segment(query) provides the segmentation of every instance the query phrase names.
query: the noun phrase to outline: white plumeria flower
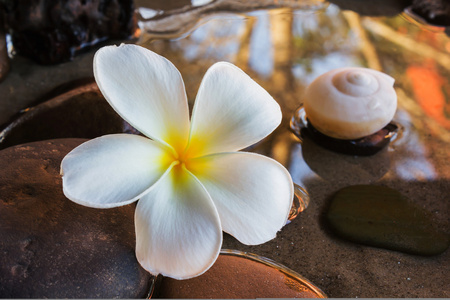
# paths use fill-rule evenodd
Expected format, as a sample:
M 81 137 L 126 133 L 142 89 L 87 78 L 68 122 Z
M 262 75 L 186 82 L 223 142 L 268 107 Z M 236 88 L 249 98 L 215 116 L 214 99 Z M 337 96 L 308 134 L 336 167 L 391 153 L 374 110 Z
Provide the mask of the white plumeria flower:
M 241 70 L 230 63 L 221 62 L 213 65 L 204 77 L 198 92 L 190 122 L 187 98 L 181 75 L 170 61 L 142 47 L 134 45 L 105 46 L 97 52 L 94 58 L 94 73 L 97 84 L 108 102 L 123 118 L 147 137 L 125 134 L 107 135 L 85 142 L 70 152 L 63 160 L 61 166 L 64 194 L 74 202 L 90 207 L 107 208 L 129 204 L 139 199 L 135 212 L 136 254 L 139 263 L 152 274 L 160 274 L 178 279 L 187 279 L 204 273 L 217 259 L 222 243 L 222 231 L 229 233 L 243 243 L 250 245 L 260 244 L 273 239 L 286 222 L 293 201 L 293 184 L 290 174 L 281 164 L 265 156 L 237 151 L 253 144 L 270 134 L 281 122 L 281 109 L 268 93 Z

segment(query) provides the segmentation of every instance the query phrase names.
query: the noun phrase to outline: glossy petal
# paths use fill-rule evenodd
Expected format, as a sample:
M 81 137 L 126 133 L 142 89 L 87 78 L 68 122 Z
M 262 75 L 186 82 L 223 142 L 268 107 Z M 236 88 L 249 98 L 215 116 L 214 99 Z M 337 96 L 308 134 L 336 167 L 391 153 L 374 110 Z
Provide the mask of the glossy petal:
M 118 47 L 114 46 L 104 47 L 97 51 L 94 58 L 94 73 L 96 81 L 101 91 L 107 100 L 117 113 L 142 133 L 153 139 L 163 141 L 173 146 L 177 149 L 185 149 L 189 127 L 189 112 L 183 80 L 179 72 L 172 63 L 163 57 L 144 48 L 136 45 L 122 45 Z
M 141 265 L 152 274 L 160 274 L 177 279 L 185 279 L 197 276 L 206 271 L 217 259 L 222 243 L 222 231 L 217 211 L 207 192 L 198 180 L 181 166 L 177 165 L 152 188 L 149 193 L 138 202 L 135 215 L 136 237 L 136 256 Z
M 232 64 L 221 62 L 214 65 L 208 70 L 202 82 L 194 105 L 191 128 L 189 152 L 196 156 L 214 153 L 240 150 L 257 142 L 272 132 L 281 122 L 281 111 L 277 102 L 260 86 L 241 70 Z
M 101 137 L 85 142 L 70 152 L 62 161 L 61 168 L 64 195 L 73 201 L 86 206 L 104 208 L 113 207 L 127 204 L 137 200 L 161 177 L 171 164 L 166 147 L 145 137 L 125 134 L 115 134 Z
M 277 232 L 285 225 L 293 200 L 293 182 L 287 170 L 280 164 L 274 160 L 259 154 L 240 152 L 212 155 L 201 158 L 194 159 L 189 165 L 192 172 L 203 184 L 213 200 L 219 213 L 223 230 L 232 235 L 245 244 L 252 245 L 264 243 L 274 238 Z

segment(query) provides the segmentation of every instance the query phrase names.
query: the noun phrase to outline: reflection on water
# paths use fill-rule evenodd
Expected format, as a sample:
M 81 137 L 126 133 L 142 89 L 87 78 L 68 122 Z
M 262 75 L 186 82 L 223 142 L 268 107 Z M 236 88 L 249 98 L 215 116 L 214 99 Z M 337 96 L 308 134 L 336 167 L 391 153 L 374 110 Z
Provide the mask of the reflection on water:
M 188 31 L 175 31 L 178 35 L 155 33 L 154 28 L 144 27 L 139 43 L 164 56 L 173 62 L 180 71 L 185 82 L 188 98 L 192 104 L 204 73 L 214 63 L 222 60 L 232 62 L 241 68 L 266 89 L 280 104 L 283 114 L 283 122 L 276 131 L 261 142 L 246 149 L 272 157 L 287 167 L 295 183 L 305 188 L 311 200 L 311 206 L 288 226 L 300 230 L 296 225 L 297 220 L 312 214 L 321 215 L 329 196 L 340 188 L 355 184 L 378 184 L 392 187 L 407 195 L 410 200 L 434 213 L 435 221 L 445 230 L 449 231 L 447 198 L 450 187 L 450 154 L 448 150 L 450 142 L 450 38 L 444 34 L 422 29 L 401 17 L 362 17 L 350 11 L 344 12 L 332 5 L 314 10 L 301 10 L 290 7 L 281 7 L 236 13 L 231 10 L 207 10 L 211 3 L 201 7 L 192 7 L 180 13 L 186 17 L 189 11 L 194 12 L 195 18 L 183 18 L 190 21 Z M 396 79 L 395 86 L 398 97 L 398 110 L 393 120 L 404 128 L 401 136 L 377 154 L 367 157 L 352 156 L 331 152 L 306 139 L 301 141 L 289 131 L 289 122 L 295 110 L 301 105 L 304 89 L 316 77 L 332 69 L 350 66 L 369 67 L 387 73 Z M 231 242 L 225 239 L 225 246 L 238 247 Z M 163 19 L 154 18 L 153 25 L 161 23 Z M 279 239 L 276 244 L 285 245 Z M 318 226 L 309 222 L 310 227 Z
M 305 176 L 304 167 L 297 177 L 300 162 L 291 156 L 299 141 L 287 133 L 288 121 L 295 109 L 302 103 L 302 91 L 316 76 L 335 68 L 349 66 L 361 66 L 381 70 L 396 78 L 395 86 L 398 94 L 400 121 L 410 124 L 411 129 L 404 138 L 406 142 L 390 148 L 386 161 L 392 161 L 390 171 L 382 172 L 385 178 L 397 177 L 407 180 L 431 180 L 442 175 L 435 167 L 435 159 L 444 159 L 434 155 L 430 147 L 448 148 L 450 123 L 450 86 L 446 80 L 450 71 L 450 41 L 447 36 L 424 30 L 406 21 L 400 16 L 393 18 L 374 18 L 362 17 L 350 11 L 343 12 L 331 4 L 327 9 L 303 10 L 288 8 L 263 9 L 245 13 L 225 13 L 218 8 L 207 10 L 208 5 L 218 4 L 205 2 L 204 6 L 192 6 L 178 14 L 185 14 L 184 20 L 190 19 L 186 16 L 191 12 L 191 19 L 203 24 L 183 38 L 168 39 L 155 39 L 155 32 L 144 26 L 140 43 L 172 60 L 185 78 L 190 102 L 194 99 L 200 80 L 207 68 L 215 62 L 223 60 L 232 62 L 244 70 L 271 93 L 282 106 L 284 121 L 276 133 L 260 144 L 250 149 L 272 156 L 290 168 L 295 179 Z M 319 177 L 330 179 L 331 170 L 320 170 L 320 162 L 315 162 L 308 153 L 308 146 L 305 142 L 302 156 Z M 364 181 L 374 182 L 383 177 L 378 174 L 371 178 L 362 175 L 367 167 L 361 167 L 360 171 L 352 170 L 353 176 Z M 338 154 L 330 153 L 334 161 L 345 161 Z M 344 165 L 337 163 L 336 167 L 342 170 Z M 321 155 L 326 156 L 327 150 L 323 150 Z M 151 23 L 153 16 L 145 22 Z
M 278 0 L 274 1 L 270 0 L 246 1 L 222 0 L 195 0 L 159 1 L 135 0 L 137 14 L 139 27 L 142 29 L 146 39 L 151 38 L 178 38 L 188 33 L 192 32 L 195 27 L 209 19 L 225 13 L 229 13 L 240 14 L 261 9 L 281 7 L 289 7 L 292 9 L 313 9 L 317 10 L 326 7 L 327 3 L 323 0 L 303 0 L 299 1 L 293 0 Z
M 276 239 L 265 246 L 246 247 L 224 236 L 224 247 L 254 252 L 285 261 L 294 269 L 309 272 L 309 277 L 333 296 L 381 295 L 380 286 L 392 292 L 383 294 L 388 297 L 396 294 L 400 287 L 418 297 L 429 296 L 442 289 L 439 285 L 446 270 L 441 261 L 421 260 L 386 251 L 354 247 L 329 238 L 319 219 L 326 209 L 330 196 L 341 188 L 356 184 L 374 184 L 392 187 L 408 197 L 410 201 L 433 213 L 433 219 L 440 228 L 449 233 L 449 205 L 447 200 L 450 187 L 450 82 L 450 38 L 444 34 L 422 28 L 405 20 L 404 16 L 388 17 L 363 17 L 350 11 L 342 11 L 332 4 L 327 7 L 322 4 L 311 10 L 300 9 L 298 5 L 314 1 L 271 1 L 272 7 L 261 5 L 262 1 L 233 1 L 237 6 L 255 2 L 258 8 L 227 7 L 222 4 L 232 2 L 218 0 L 201 6 L 172 9 L 173 15 L 161 13 L 145 20 L 141 18 L 142 32 L 139 43 L 170 59 L 180 71 L 185 82 L 188 98 L 192 105 L 202 77 L 208 68 L 217 61 L 229 61 L 240 67 L 267 90 L 280 104 L 283 114 L 282 124 L 265 140 L 246 149 L 272 157 L 287 167 L 295 183 L 306 189 L 310 200 L 308 208 L 282 230 Z M 389 146 L 372 156 L 362 157 L 339 154 L 323 148 L 308 139 L 301 141 L 289 130 L 289 122 L 294 112 L 302 103 L 302 95 L 306 86 L 318 76 L 332 69 L 351 66 L 369 67 L 387 73 L 396 79 L 395 86 L 398 97 L 398 110 L 393 120 L 401 124 L 403 131 Z M 406 275 L 403 264 L 418 267 L 413 271 L 424 275 L 422 287 L 408 285 L 399 277 Z M 164 24 L 169 24 L 169 30 L 164 31 Z M 426 270 L 431 265 L 432 273 Z
M 438 179 L 438 176 L 432 162 L 426 158 L 430 156 L 430 151 L 431 151 L 421 139 L 418 134 L 411 126 L 411 116 L 405 111 L 399 111 L 396 116 L 397 120 L 404 125 L 405 129 L 404 137 L 399 140 L 399 145 L 394 153 L 400 155 L 395 155 L 395 159 L 393 165 L 393 172 L 400 178 L 407 181 L 412 180 L 429 181 Z

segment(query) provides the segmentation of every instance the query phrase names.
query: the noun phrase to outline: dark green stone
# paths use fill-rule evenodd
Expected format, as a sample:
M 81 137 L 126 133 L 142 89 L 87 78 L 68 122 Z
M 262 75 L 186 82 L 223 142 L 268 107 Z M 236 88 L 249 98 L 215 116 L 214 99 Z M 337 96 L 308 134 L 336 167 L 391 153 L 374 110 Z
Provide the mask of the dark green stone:
M 450 236 L 434 228 L 432 214 L 409 202 L 402 194 L 395 190 L 384 186 L 362 185 L 356 185 L 341 189 L 334 195 L 326 215 L 327 221 L 334 232 L 341 237 L 357 243 L 419 255 L 429 256 L 439 254 L 445 251 L 450 245 Z

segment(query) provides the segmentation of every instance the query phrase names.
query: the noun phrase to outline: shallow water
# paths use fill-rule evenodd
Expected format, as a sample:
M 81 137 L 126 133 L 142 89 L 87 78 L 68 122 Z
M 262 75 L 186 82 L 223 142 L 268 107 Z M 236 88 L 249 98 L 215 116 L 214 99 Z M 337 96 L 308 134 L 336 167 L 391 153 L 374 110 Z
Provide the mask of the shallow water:
M 374 18 L 361 16 L 350 11 L 343 12 L 333 5 L 318 5 L 318 9 L 293 9 L 289 8 L 263 9 L 246 13 L 205 12 L 189 34 L 184 31 L 180 37 L 163 39 L 152 32 L 142 32 L 138 43 L 165 56 L 173 62 L 180 71 L 185 81 L 188 97 L 192 105 L 202 77 L 209 66 L 218 61 L 229 61 L 240 67 L 265 88 L 281 105 L 283 113 L 283 122 L 274 134 L 258 145 L 253 146 L 251 150 L 272 156 L 289 168 L 296 183 L 307 188 L 309 181 L 322 180 L 324 184 L 341 182 L 345 184 L 363 183 L 420 182 L 447 180 L 450 175 L 448 166 L 450 135 L 450 85 L 448 81 L 450 69 L 450 40 L 443 32 L 435 32 L 407 21 L 403 16 Z M 302 95 L 305 88 L 318 75 L 335 68 L 350 66 L 368 67 L 382 71 L 396 78 L 395 87 L 398 97 L 398 110 L 394 119 L 403 127 L 398 137 L 387 149 L 370 158 L 341 155 L 321 148 L 306 139 L 302 142 L 289 132 L 289 120 L 302 101 Z
M 243 69 L 278 101 L 283 110 L 283 122 L 277 130 L 262 142 L 247 149 L 275 158 L 289 169 L 295 183 L 305 188 L 310 196 L 310 206 L 283 229 L 275 240 L 261 246 L 247 247 L 226 236 L 223 247 L 253 252 L 275 259 L 306 276 L 332 297 L 366 297 L 449 296 L 450 290 L 445 284 L 445 277 L 450 271 L 449 251 L 435 258 L 424 259 L 396 252 L 357 245 L 340 240 L 331 234 L 321 218 L 328 205 L 330 196 L 343 187 L 356 184 L 374 184 L 395 188 L 416 204 L 433 214 L 437 227 L 449 233 L 450 151 L 450 40 L 441 29 L 421 26 L 402 15 L 391 17 L 364 17 L 350 11 L 342 11 L 335 5 L 319 5 L 314 9 L 276 8 L 237 13 L 222 10 L 191 8 L 200 19 L 193 24 L 186 21 L 187 13 L 183 16 L 184 24 L 190 24 L 192 29 L 180 31 L 178 35 L 156 33 L 150 29 L 142 31 L 138 43 L 170 59 L 180 71 L 185 81 L 188 97 L 193 102 L 201 80 L 208 67 L 218 61 L 229 61 Z M 320 74 L 335 68 L 350 66 L 368 67 L 385 72 L 395 78 L 395 87 L 398 97 L 398 109 L 394 119 L 403 129 L 388 147 L 373 156 L 361 157 L 340 154 L 324 149 L 305 137 L 301 142 L 289 129 L 289 122 L 294 112 L 302 103 L 302 95 L 306 86 Z M 415 274 L 415 286 L 404 280 L 411 272 Z M 408 268 L 404 268 L 400 261 L 407 263 Z

